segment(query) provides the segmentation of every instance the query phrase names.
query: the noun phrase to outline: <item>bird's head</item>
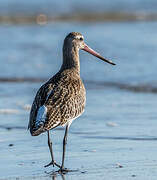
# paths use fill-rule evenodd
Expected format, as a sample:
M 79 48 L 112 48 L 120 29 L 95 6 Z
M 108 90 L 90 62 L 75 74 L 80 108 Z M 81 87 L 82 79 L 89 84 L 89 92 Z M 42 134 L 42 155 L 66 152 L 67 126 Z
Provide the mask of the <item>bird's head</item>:
M 64 44 L 68 45 L 68 46 L 77 48 L 78 51 L 80 49 L 85 51 L 91 54 L 104 61 L 110 64 L 115 65 L 117 65 L 110 60 L 108 60 L 103 57 L 98 53 L 92 49 L 88 46 L 87 45 L 84 41 L 84 38 L 82 34 L 78 32 L 73 32 L 69 33 L 66 37 L 64 41 Z

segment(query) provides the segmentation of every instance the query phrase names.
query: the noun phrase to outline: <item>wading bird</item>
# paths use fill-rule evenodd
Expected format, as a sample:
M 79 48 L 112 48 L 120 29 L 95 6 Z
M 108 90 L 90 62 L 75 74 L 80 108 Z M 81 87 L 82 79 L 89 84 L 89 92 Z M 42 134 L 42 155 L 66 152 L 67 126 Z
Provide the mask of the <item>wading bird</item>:
M 108 63 L 115 65 L 113 62 L 104 58 L 99 54 L 85 44 L 84 39 L 81 33 L 76 32 L 72 32 L 67 35 L 64 41 L 63 50 L 63 63 L 58 73 L 51 78 L 44 84 L 40 88 L 37 93 L 31 108 L 29 124 L 28 127 L 32 136 L 36 136 L 46 131 L 48 135 L 48 144 L 51 156 L 51 162 L 44 167 L 47 167 L 51 165 L 59 167 L 59 172 L 68 171 L 64 166 L 65 152 L 67 140 L 67 136 L 69 128 L 73 120 L 80 116 L 83 112 L 85 107 L 86 97 L 86 93 L 83 82 L 80 77 L 80 70 L 79 51 L 80 49 L 86 51 L 91 54 Z M 54 158 L 52 148 L 52 142 L 50 139 L 50 130 L 55 128 L 59 126 L 65 126 L 66 126 L 65 130 L 65 134 L 63 140 L 63 148 L 62 161 L 61 165 L 57 164 Z

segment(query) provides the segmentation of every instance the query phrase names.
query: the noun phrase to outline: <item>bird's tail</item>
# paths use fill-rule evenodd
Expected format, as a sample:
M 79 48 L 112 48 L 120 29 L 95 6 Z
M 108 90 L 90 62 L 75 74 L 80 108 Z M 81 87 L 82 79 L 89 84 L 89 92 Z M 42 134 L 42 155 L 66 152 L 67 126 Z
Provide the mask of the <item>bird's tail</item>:
M 37 115 L 35 119 L 32 124 L 34 125 L 30 126 L 30 132 L 32 136 L 36 136 L 40 134 L 42 134 L 40 133 L 47 131 L 44 129 L 44 125 L 47 117 L 46 118 L 47 112 L 47 107 L 43 105 L 44 106 L 41 106 L 38 110 Z

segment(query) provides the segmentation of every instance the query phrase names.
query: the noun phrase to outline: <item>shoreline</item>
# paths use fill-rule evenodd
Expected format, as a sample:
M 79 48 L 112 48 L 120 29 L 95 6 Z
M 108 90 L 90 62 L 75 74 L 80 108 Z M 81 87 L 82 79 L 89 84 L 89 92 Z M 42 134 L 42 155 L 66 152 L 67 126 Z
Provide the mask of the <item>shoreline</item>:
M 48 23 L 61 22 L 83 22 L 87 23 L 98 22 L 127 22 L 146 21 L 157 21 L 157 14 L 155 13 L 149 13 L 135 12 L 131 13 L 119 12 L 106 12 L 102 13 L 79 13 L 67 14 L 63 14 L 56 16 L 44 14 L 29 15 L 21 14 L 0 15 L 0 24 L 35 24 L 44 25 Z

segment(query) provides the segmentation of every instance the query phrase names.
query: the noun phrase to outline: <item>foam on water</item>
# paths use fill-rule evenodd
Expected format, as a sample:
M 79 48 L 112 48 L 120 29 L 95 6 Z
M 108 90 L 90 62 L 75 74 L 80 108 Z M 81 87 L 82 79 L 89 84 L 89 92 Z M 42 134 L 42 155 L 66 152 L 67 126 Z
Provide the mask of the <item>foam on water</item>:
M 15 109 L 0 109 L 0 114 L 18 114 L 19 112 L 19 110 Z

